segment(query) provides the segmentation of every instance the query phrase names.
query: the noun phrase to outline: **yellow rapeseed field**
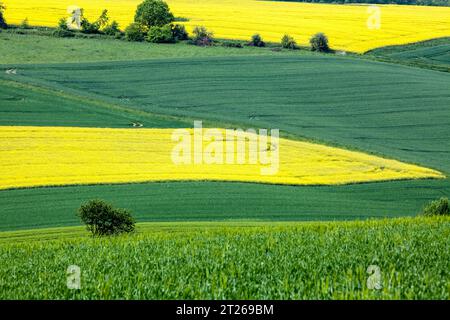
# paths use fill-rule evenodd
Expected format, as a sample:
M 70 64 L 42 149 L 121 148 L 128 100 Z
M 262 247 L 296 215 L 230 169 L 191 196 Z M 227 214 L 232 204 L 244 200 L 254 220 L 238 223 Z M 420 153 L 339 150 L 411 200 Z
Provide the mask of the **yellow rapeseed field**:
M 171 9 L 176 16 L 189 19 L 185 24 L 190 31 L 194 25 L 203 25 L 211 29 L 217 38 L 248 39 L 253 33 L 260 33 L 266 41 L 279 42 L 283 34 L 287 33 L 295 37 L 298 43 L 307 45 L 309 37 L 318 32 L 326 32 L 333 48 L 356 52 L 363 52 L 381 46 L 407 43 L 439 37 L 450 36 L 450 7 L 398 6 L 394 5 L 380 6 L 379 26 L 376 19 L 378 14 L 364 5 L 337 5 L 248 0 L 168 0 Z M 84 8 L 87 18 L 96 19 L 103 9 L 108 9 L 111 17 L 119 22 L 122 28 L 126 27 L 133 19 L 135 8 L 142 0 L 1 0 L 7 5 L 6 18 L 10 23 L 19 23 L 27 17 L 32 25 L 55 26 L 59 18 L 67 15 L 67 8 L 72 5 Z
M 266 142 L 257 146 L 258 150 L 272 150 L 266 155 L 273 160 L 275 153 L 279 153 L 278 171 L 273 174 L 261 174 L 261 168 L 272 167 L 275 161 L 251 164 L 248 156 L 244 164 L 237 164 L 237 152 L 232 162 L 227 164 L 187 163 L 173 163 L 173 149 L 180 144 L 173 137 L 174 129 L 114 129 L 92 128 L 36 127 L 7 127 L 0 127 L 0 189 L 53 185 L 115 183 L 175 180 L 206 180 L 239 181 L 300 185 L 317 184 L 342 184 L 356 182 L 389 180 L 394 179 L 443 178 L 442 174 L 433 170 L 365 154 L 312 143 L 280 139 L 278 145 Z M 183 129 L 192 144 L 192 150 L 196 152 L 192 129 Z M 211 142 L 204 141 L 201 145 L 205 154 L 210 151 Z M 224 134 L 230 130 L 217 129 L 216 131 Z M 180 155 L 188 153 L 176 152 Z

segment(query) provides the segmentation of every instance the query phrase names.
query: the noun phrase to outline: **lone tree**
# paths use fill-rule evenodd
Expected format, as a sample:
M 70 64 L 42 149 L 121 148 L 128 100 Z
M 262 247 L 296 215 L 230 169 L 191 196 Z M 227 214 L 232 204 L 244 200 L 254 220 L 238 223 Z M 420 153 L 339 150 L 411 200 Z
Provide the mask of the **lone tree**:
M 170 10 L 168 6 L 164 1 L 160 0 L 144 0 L 137 8 L 135 15 L 135 21 L 143 26 L 148 29 L 153 26 L 161 27 L 174 21 L 174 17 Z
M 312 36 L 310 40 L 311 48 L 312 51 L 327 52 L 331 51 L 330 50 L 328 43 L 328 39 L 324 33 L 318 33 L 313 36 Z
M 91 200 L 84 204 L 79 208 L 78 215 L 81 218 L 82 222 L 86 224 L 87 228 L 94 236 L 115 235 L 123 233 L 128 233 L 134 231 L 135 227 L 135 220 L 127 210 L 115 208 L 104 201 L 100 200 Z
M 4 14 L 3 16 L 4 10 L 7 8 L 2 4 L 4 3 L 0 2 L 0 29 L 6 29 L 8 27 L 6 23 L 6 20 L 4 18 Z

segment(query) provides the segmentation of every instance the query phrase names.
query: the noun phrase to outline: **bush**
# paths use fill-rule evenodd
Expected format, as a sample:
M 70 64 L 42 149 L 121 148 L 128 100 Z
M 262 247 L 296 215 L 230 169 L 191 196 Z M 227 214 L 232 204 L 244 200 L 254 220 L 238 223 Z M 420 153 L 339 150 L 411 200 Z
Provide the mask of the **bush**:
M 75 36 L 74 32 L 70 31 L 71 30 L 57 28 L 53 31 L 52 35 L 56 37 L 73 37 Z
M 157 43 L 171 43 L 175 42 L 175 40 L 173 36 L 172 29 L 171 25 L 166 25 L 161 27 L 157 26 L 151 26 L 149 30 L 146 39 L 148 42 Z
M 28 18 L 27 18 L 23 20 L 19 26 L 22 29 L 29 29 L 31 28 L 28 21 Z
M 137 8 L 135 15 L 135 22 L 139 23 L 144 27 L 148 29 L 153 26 L 157 26 L 161 27 L 174 21 L 174 16 L 170 11 L 168 5 L 164 1 L 160 0 L 144 0 Z
M 259 34 L 254 34 L 251 39 L 251 41 L 247 44 L 250 46 L 261 47 L 265 47 L 265 42 L 264 42 Z
M 241 48 L 243 47 L 241 43 L 240 42 L 230 41 L 224 41 L 220 44 L 223 44 L 221 45 L 225 47 L 236 48 Z
M 193 30 L 193 38 L 192 40 L 193 44 L 201 46 L 207 46 L 212 45 L 214 41 L 212 32 L 207 30 L 206 27 L 202 26 L 196 26 Z
M 101 200 L 92 200 L 81 206 L 78 213 L 78 215 L 83 223 L 87 225 L 87 230 L 91 232 L 95 236 L 114 235 L 122 233 L 128 233 L 134 231 L 135 227 L 135 220 L 127 210 L 114 208 L 109 204 Z
M 290 49 L 296 49 L 297 47 L 296 40 L 295 42 L 294 38 L 286 34 L 282 37 L 281 42 L 281 44 L 283 48 Z
M 111 36 L 115 36 L 118 33 L 120 33 L 119 25 L 117 21 L 112 21 L 111 23 L 106 26 L 103 30 L 104 34 Z
M 3 14 L 6 9 L 6 8 L 0 1 L 0 29 L 6 29 L 8 27 L 5 19 Z
M 73 37 L 76 35 L 71 31 L 69 30 L 67 22 L 68 21 L 64 18 L 60 18 L 62 19 L 59 19 L 57 28 L 53 31 L 52 35 L 56 37 Z
M 441 215 L 439 216 L 446 215 L 450 215 L 450 211 L 449 202 L 448 198 L 444 197 L 443 197 L 438 200 L 433 201 L 426 205 L 423 209 L 423 215 L 428 216 L 432 216 Z
M 188 38 L 188 34 L 184 26 L 185 25 L 182 25 L 176 24 L 172 26 L 172 31 L 173 37 L 175 40 L 176 41 L 180 41 L 187 40 Z
M 310 39 L 311 49 L 312 51 L 325 52 L 329 52 L 330 50 L 328 43 L 328 39 L 325 34 L 321 33 L 317 33 Z
M 144 31 L 142 27 L 139 23 L 131 23 L 125 30 L 125 36 L 126 40 L 131 41 L 142 41 L 145 39 L 145 35 Z
M 101 28 L 105 27 L 106 26 L 108 21 L 109 21 L 108 12 L 107 10 L 103 10 L 101 15 L 100 16 L 94 23 L 90 23 L 88 19 L 83 16 L 83 10 L 81 10 L 82 15 L 81 18 L 81 31 L 82 33 L 91 34 L 99 33 Z

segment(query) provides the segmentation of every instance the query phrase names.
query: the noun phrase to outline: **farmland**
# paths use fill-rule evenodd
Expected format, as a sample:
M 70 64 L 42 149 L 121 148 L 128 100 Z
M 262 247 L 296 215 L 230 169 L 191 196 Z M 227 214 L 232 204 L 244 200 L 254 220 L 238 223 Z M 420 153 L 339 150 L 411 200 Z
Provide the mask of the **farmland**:
M 91 239 L 79 228 L 62 229 L 0 234 L 0 257 L 9 263 L 0 264 L 0 299 L 7 299 L 182 299 L 446 299 L 450 298 L 449 248 L 450 222 L 448 218 L 404 218 L 375 221 L 326 223 L 322 222 L 282 224 L 278 223 L 158 223 L 139 225 L 138 234 L 107 239 Z M 71 263 L 81 267 L 81 290 L 71 291 L 66 288 L 66 269 Z M 370 264 L 380 267 L 382 290 L 369 290 L 366 283 L 368 275 L 366 271 Z
M 178 136 L 182 138 L 183 145 L 180 158 L 181 163 L 174 162 L 172 152 L 180 142 L 173 140 L 174 129 L 109 129 L 5 126 L 0 128 L 0 162 L 2 163 L 0 189 L 56 185 L 140 182 L 147 181 L 196 180 L 237 181 L 305 185 L 325 185 L 405 179 L 446 178 L 442 174 L 436 171 L 391 160 L 312 143 L 280 139 L 230 130 L 218 129 L 184 129 L 178 132 Z M 190 148 L 201 138 L 213 133 L 215 140 L 213 144 L 202 141 L 199 146 L 205 151 L 211 149 L 198 164 Z M 253 161 L 248 160 L 254 156 L 250 154 L 251 147 L 257 152 Z M 261 164 L 262 157 L 271 160 Z
M 169 0 L 168 4 L 176 16 L 188 20 L 183 22 L 190 30 L 197 25 L 203 25 L 214 31 L 216 37 L 231 39 L 249 39 L 252 34 L 259 33 L 268 41 L 278 42 L 285 33 L 294 36 L 299 44 L 307 44 L 310 37 L 317 32 L 324 32 L 329 36 L 332 48 L 360 53 L 382 46 L 408 43 L 450 35 L 450 7 L 400 6 L 380 6 L 382 19 L 381 28 L 371 29 L 366 26 L 370 15 L 366 5 L 355 5 L 347 6 L 273 1 L 235 0 L 210 0 L 199 2 L 184 0 Z M 67 8 L 75 3 L 71 1 L 63 0 L 30 1 L 26 0 L 6 0 L 6 19 L 12 23 L 18 24 L 27 17 L 31 25 L 55 26 L 59 18 L 67 15 Z M 141 0 L 97 1 L 78 0 L 76 4 L 84 9 L 88 18 L 95 19 L 103 9 L 108 9 L 112 19 L 116 19 L 124 29 L 133 19 L 135 9 Z M 34 14 L 39 7 L 39 15 Z
M 124 119 L 108 123 L 108 117 L 97 117 L 96 127 L 130 127 L 130 121 L 141 121 L 145 127 L 190 127 L 195 119 L 203 119 L 208 126 L 280 128 L 284 137 L 307 140 L 370 153 L 438 170 L 448 177 L 450 169 L 448 137 L 450 133 L 448 121 L 450 95 L 448 74 L 349 58 L 304 54 L 300 56 L 270 56 L 162 59 L 145 61 L 77 64 L 11 65 L 17 69 L 17 75 L 0 75 L 5 79 L 19 81 L 36 90 L 49 90 L 71 100 L 94 103 L 99 110 L 127 115 Z M 299 187 L 209 182 L 194 182 L 34 189 L 2 191 L 0 205 L 5 214 L 2 224 L 2 230 L 50 226 L 74 225 L 78 223 L 74 213 L 79 204 L 93 196 L 108 199 L 133 210 L 140 221 L 167 220 L 279 219 L 290 220 L 345 219 L 410 215 L 418 213 L 426 202 L 449 193 L 449 179 L 432 180 L 404 181 L 346 186 Z M 93 121 L 94 117 L 86 117 L 83 111 L 72 108 L 69 116 L 62 122 L 52 110 L 52 115 L 37 112 L 32 123 L 23 123 L 29 112 L 17 113 L 30 100 L 23 91 L 8 93 L 2 114 L 13 115 L 3 125 L 9 125 L 86 126 L 83 121 Z M 49 98 L 44 96 L 41 105 L 48 105 Z M 24 198 L 34 199 L 31 206 Z M 264 69 L 255 68 L 254 65 L 264 65 Z M 166 114 L 158 118 L 155 113 Z M 201 93 L 208 90 L 207 97 Z
M 237 0 L 168 0 L 177 19 L 191 30 L 198 23 L 212 29 L 219 40 L 206 48 L 185 41 L 174 44 L 135 43 L 100 34 L 88 35 L 78 32 L 74 38 L 52 38 L 53 29 L 14 27 L 0 32 L 0 299 L 450 299 L 450 218 L 446 216 L 420 217 L 424 204 L 450 194 L 450 72 L 449 65 L 450 7 L 382 6 L 381 30 L 367 28 L 367 6 L 310 4 L 294 2 Z M 276 143 L 262 141 L 255 148 L 272 158 L 279 154 L 279 169 L 274 175 L 261 174 L 267 163 L 191 163 L 192 158 L 208 149 L 208 142 L 223 143 L 214 156 L 231 140 L 227 134 L 237 128 L 280 129 L 281 139 Z M 138 223 L 136 232 L 108 237 L 92 237 L 81 224 L 76 209 L 91 199 L 102 199 L 118 208 L 129 209 Z M 6 20 L 18 24 L 26 17 L 31 25 L 54 26 L 70 3 L 64 0 L 32 1 L 6 0 Z M 138 0 L 79 1 L 89 18 L 96 18 L 102 9 L 108 9 L 112 19 L 118 19 L 123 29 L 131 20 Z M 220 135 L 200 142 L 201 151 L 190 149 L 188 163 L 173 163 L 174 132 L 182 133 L 195 145 L 195 121 L 202 120 L 204 130 Z M 311 52 L 303 47 L 289 50 L 277 44 L 284 33 L 291 34 L 304 46 L 312 33 L 323 31 L 329 36 L 332 48 L 354 52 Z M 246 40 L 257 31 L 269 42 L 267 47 L 227 47 L 223 39 Z M 68 265 L 81 267 L 81 290 L 69 290 L 66 285 Z M 381 268 L 381 287 L 375 290 L 368 288 L 368 266 Z M 249 157 L 241 150 L 233 149 L 232 160 Z

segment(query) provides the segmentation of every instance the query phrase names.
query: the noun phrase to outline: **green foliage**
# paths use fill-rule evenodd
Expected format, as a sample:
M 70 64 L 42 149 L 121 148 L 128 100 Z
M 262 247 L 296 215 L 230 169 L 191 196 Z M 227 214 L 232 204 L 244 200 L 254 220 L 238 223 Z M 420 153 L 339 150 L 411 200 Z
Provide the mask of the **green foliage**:
M 297 44 L 293 37 L 290 36 L 286 34 L 282 37 L 281 42 L 281 44 L 283 48 L 290 49 L 295 49 L 297 48 Z
M 149 28 L 146 39 L 148 42 L 157 43 L 174 43 L 176 40 L 173 35 L 171 25 L 167 24 L 167 25 L 161 27 L 157 26 L 153 26 Z
M 70 30 L 69 30 L 66 18 L 60 18 L 58 22 L 58 24 L 57 28 L 53 31 L 52 35 L 56 37 L 66 38 L 73 37 L 76 35 Z
M 115 235 L 123 233 L 129 233 L 135 230 L 135 220 L 127 210 L 114 208 L 109 204 L 101 200 L 92 200 L 82 205 L 77 213 L 81 220 L 86 226 L 88 231 L 89 231 L 95 236 Z
M 193 34 L 192 41 L 193 44 L 200 46 L 208 46 L 213 45 L 214 40 L 213 37 L 213 33 L 203 26 L 195 26 L 192 33 Z
M 80 10 L 82 11 L 81 24 L 81 31 L 82 33 L 91 34 L 95 34 L 100 32 L 100 30 L 106 26 L 109 20 L 108 13 L 108 12 L 105 8 L 100 16 L 96 21 L 92 23 L 83 15 L 84 11 L 85 10 Z
M 161 27 L 174 21 L 174 17 L 170 10 L 168 6 L 164 1 L 160 0 L 145 0 L 140 4 L 138 6 L 135 15 L 135 22 L 139 23 L 144 27 L 148 29 L 153 26 L 157 26 Z
M 177 24 L 173 24 L 175 25 L 172 25 L 172 30 L 173 38 L 177 41 L 189 40 L 188 39 L 188 33 L 186 30 L 184 25 Z
M 222 41 L 221 44 L 222 46 L 232 48 L 243 48 L 242 44 L 240 42 L 236 41 Z
M 330 50 L 328 43 L 328 39 L 325 34 L 321 33 L 318 33 L 311 37 L 310 41 L 311 49 L 312 51 L 325 52 L 329 52 Z
M 428 216 L 432 216 L 439 215 L 441 216 L 446 215 L 450 215 L 450 211 L 449 202 L 448 198 L 444 197 L 440 198 L 440 199 L 433 201 L 426 205 L 423 209 L 423 215 Z
M 0 263 L 0 277 L 2 285 L 0 299 L 233 299 L 319 299 L 420 299 L 449 300 L 448 279 L 450 279 L 448 240 L 450 221 L 448 217 L 421 218 L 389 219 L 378 221 L 342 222 L 274 223 L 228 222 L 222 223 L 159 223 L 138 225 L 138 233 L 109 238 L 92 238 L 73 228 L 3 234 L 0 240 L 0 256 L 5 263 Z M 69 290 L 66 286 L 66 269 L 73 263 L 81 268 L 81 290 Z M 379 266 L 381 274 L 381 290 L 372 290 L 367 287 L 368 274 L 367 270 L 370 265 Z
M 111 24 L 106 25 L 104 29 L 103 28 L 103 33 L 110 36 L 114 36 L 119 33 L 119 34 L 121 33 L 119 27 L 119 23 L 115 20 L 110 23 Z
M 131 23 L 125 30 L 125 36 L 126 40 L 131 41 L 137 41 L 139 42 L 144 41 L 145 37 L 145 33 L 143 27 L 138 23 Z
M 22 29 L 29 29 L 31 28 L 28 21 L 28 18 L 27 18 L 23 20 L 19 26 Z
M 0 3 L 0 29 L 6 29 L 8 26 L 4 17 L 4 11 L 6 10 L 6 6 L 1 2 Z
M 261 47 L 265 47 L 265 43 L 262 39 L 262 37 L 258 34 L 254 34 L 251 39 L 251 41 L 247 44 L 250 46 Z

